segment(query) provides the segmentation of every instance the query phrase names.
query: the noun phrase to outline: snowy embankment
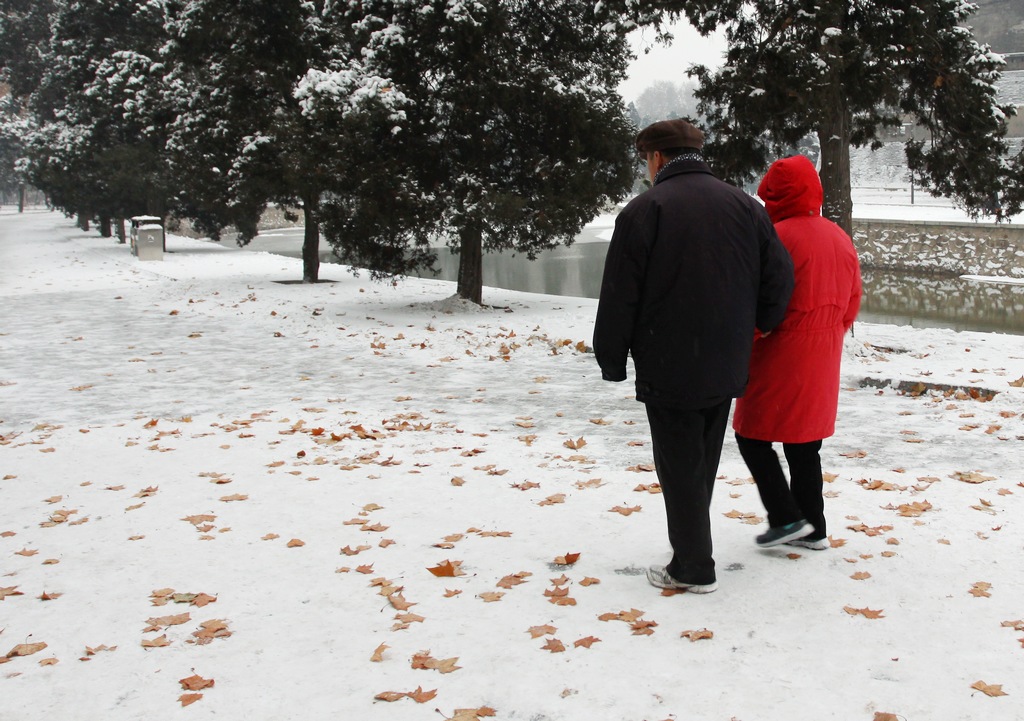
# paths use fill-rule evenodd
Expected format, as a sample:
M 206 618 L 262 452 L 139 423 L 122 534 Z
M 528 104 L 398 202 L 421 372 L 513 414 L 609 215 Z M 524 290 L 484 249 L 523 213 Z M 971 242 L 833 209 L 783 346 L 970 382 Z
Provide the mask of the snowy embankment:
M 1024 341 L 1019 337 L 858 324 L 846 347 L 838 433 L 824 445 L 831 550 L 756 549 L 763 508 L 730 439 L 712 509 L 720 587 L 716 594 L 665 596 L 645 583 L 643 568 L 669 556 L 643 409 L 628 384 L 604 384 L 587 350 L 596 301 L 485 289 L 485 309 L 452 302 L 453 284 L 422 280 L 382 286 L 325 265 L 320 286 L 278 284 L 300 277 L 300 261 L 172 237 L 164 262 L 139 263 L 122 246 L 76 230 L 56 215 L 0 216 L 0 257 L 6 267 L 0 302 L 0 719 L 334 719 L 735 720 L 1014 719 L 1024 710 L 1024 580 L 1021 573 L 1024 506 Z

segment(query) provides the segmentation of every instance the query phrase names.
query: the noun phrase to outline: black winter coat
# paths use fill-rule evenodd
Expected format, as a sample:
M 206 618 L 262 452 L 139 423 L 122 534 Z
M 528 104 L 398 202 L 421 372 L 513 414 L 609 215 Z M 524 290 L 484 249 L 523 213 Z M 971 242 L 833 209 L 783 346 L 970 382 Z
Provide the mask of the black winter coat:
M 714 177 L 705 162 L 685 159 L 665 167 L 653 188 L 632 200 L 618 216 L 606 260 L 594 334 L 594 350 L 605 380 L 625 381 L 627 353 L 632 353 L 636 374 L 636 398 L 642 402 L 687 409 L 704 408 L 744 394 L 755 327 L 766 333 L 782 321 L 793 286 L 793 264 L 762 205 L 744 192 Z

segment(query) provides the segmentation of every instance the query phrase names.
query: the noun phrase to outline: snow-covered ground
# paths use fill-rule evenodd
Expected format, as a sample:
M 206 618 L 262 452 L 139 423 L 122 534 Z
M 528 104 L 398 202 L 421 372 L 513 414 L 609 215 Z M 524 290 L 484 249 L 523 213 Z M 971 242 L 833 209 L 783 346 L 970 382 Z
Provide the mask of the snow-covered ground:
M 662 502 L 655 491 L 646 419 L 628 384 L 604 384 L 588 351 L 596 301 L 485 289 L 486 309 L 454 302 L 452 283 L 421 279 L 384 286 L 325 265 L 323 285 L 282 284 L 300 277 L 300 261 L 171 236 L 164 261 L 138 262 L 124 246 L 78 230 L 56 213 L 0 214 L 0 714 L 3 721 L 161 719 L 447 719 L 796 721 L 1011 720 L 1024 718 L 1024 471 L 1024 338 L 858 323 L 846 347 L 837 434 L 823 448 L 831 550 L 756 549 L 764 511 L 731 439 L 727 441 L 712 511 L 721 590 L 711 595 L 663 595 L 645 582 L 643 567 L 668 559 Z

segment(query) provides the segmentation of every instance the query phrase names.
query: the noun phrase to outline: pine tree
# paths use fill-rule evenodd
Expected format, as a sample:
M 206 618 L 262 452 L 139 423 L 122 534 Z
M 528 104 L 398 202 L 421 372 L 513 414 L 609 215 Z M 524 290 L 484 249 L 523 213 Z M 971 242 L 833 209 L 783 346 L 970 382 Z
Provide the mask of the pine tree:
M 163 36 L 163 6 L 155 0 L 114 0 L 104 3 L 74 0 L 52 4 L 44 25 L 35 14 L 23 15 L 21 24 L 41 33 L 44 26 L 50 35 L 36 38 L 24 48 L 38 58 L 9 65 L 7 71 L 18 76 L 14 87 L 28 96 L 24 99 L 32 118 L 32 129 L 27 138 L 28 173 L 34 185 L 47 193 L 52 204 L 86 219 L 101 218 L 106 235 L 112 219 L 145 212 L 162 215 L 166 194 L 157 119 L 141 111 L 160 96 L 159 75 L 154 72 L 155 56 Z
M 364 130 L 376 167 L 363 185 L 335 185 L 325 205 L 329 241 L 347 261 L 369 267 L 377 276 L 408 271 L 432 263 L 431 240 L 442 239 L 460 254 L 457 295 L 481 303 L 483 253 L 504 250 L 523 253 L 532 260 L 545 249 L 568 243 L 608 200 L 621 197 L 632 184 L 632 127 L 615 89 L 624 76 L 628 54 L 624 27 L 616 18 L 596 11 L 594 4 L 570 0 L 375 0 L 359 3 L 351 26 L 361 29 L 362 77 L 382 79 L 376 93 L 395 98 L 384 122 L 368 120 Z
M 825 194 L 824 213 L 849 231 L 851 226 L 849 147 L 879 144 L 880 134 L 909 120 L 928 131 L 928 140 L 907 143 L 908 166 L 936 193 L 947 195 L 974 215 L 991 206 L 993 197 L 1001 193 L 1005 211 L 1013 214 L 1021 208 L 1022 157 L 1008 158 L 1004 122 L 1014 109 L 997 105 L 994 84 L 1002 64 L 1001 58 L 976 42 L 965 24 L 974 6 L 957 0 L 751 0 L 669 0 L 657 3 L 659 10 L 682 12 L 703 32 L 724 28 L 728 44 L 726 62 L 720 69 L 696 68 L 702 86 L 698 93 L 710 135 L 706 150 L 716 170 L 739 184 L 759 175 L 775 157 L 793 151 L 809 133 L 817 134 L 821 151 L 821 173 Z
M 20 213 L 24 210 L 26 187 L 26 179 L 22 160 L 25 154 L 25 139 L 31 131 L 30 119 L 21 112 L 20 105 L 11 94 L 0 99 L 0 193 L 6 203 L 9 196 L 16 196 Z
M 238 230 L 240 245 L 249 242 L 258 232 L 258 221 L 269 204 L 301 211 L 304 220 L 303 279 L 316 283 L 319 273 L 320 205 L 328 171 L 346 139 L 340 118 L 321 116 L 313 120 L 298 95 L 311 68 L 331 67 L 354 53 L 344 39 L 349 30 L 331 22 L 333 4 L 322 0 L 188 0 L 170 26 L 173 38 L 165 57 L 171 70 L 167 79 L 177 117 L 172 126 L 169 147 L 177 179 L 183 190 L 178 210 L 216 238 L 230 224 Z

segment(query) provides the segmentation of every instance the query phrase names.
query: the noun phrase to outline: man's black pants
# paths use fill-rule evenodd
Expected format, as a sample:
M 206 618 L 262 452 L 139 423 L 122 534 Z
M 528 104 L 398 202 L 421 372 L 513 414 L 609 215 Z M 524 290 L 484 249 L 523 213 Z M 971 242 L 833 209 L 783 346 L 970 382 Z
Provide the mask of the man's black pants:
M 673 551 L 673 557 L 667 568 L 669 574 L 678 581 L 701 585 L 716 582 L 709 508 L 729 415 L 731 398 L 718 404 L 704 409 L 684 410 L 647 404 L 646 408 L 651 430 L 655 465 L 666 508 L 669 541 Z
M 790 470 L 791 482 L 787 482 L 777 454 L 771 442 L 751 439 L 735 434 L 739 450 L 755 481 L 771 527 L 778 527 L 803 519 L 814 525 L 814 532 L 807 537 L 808 541 L 826 538 L 826 528 L 822 490 L 823 484 L 820 458 L 821 440 L 797 444 L 783 443 L 783 450 Z

